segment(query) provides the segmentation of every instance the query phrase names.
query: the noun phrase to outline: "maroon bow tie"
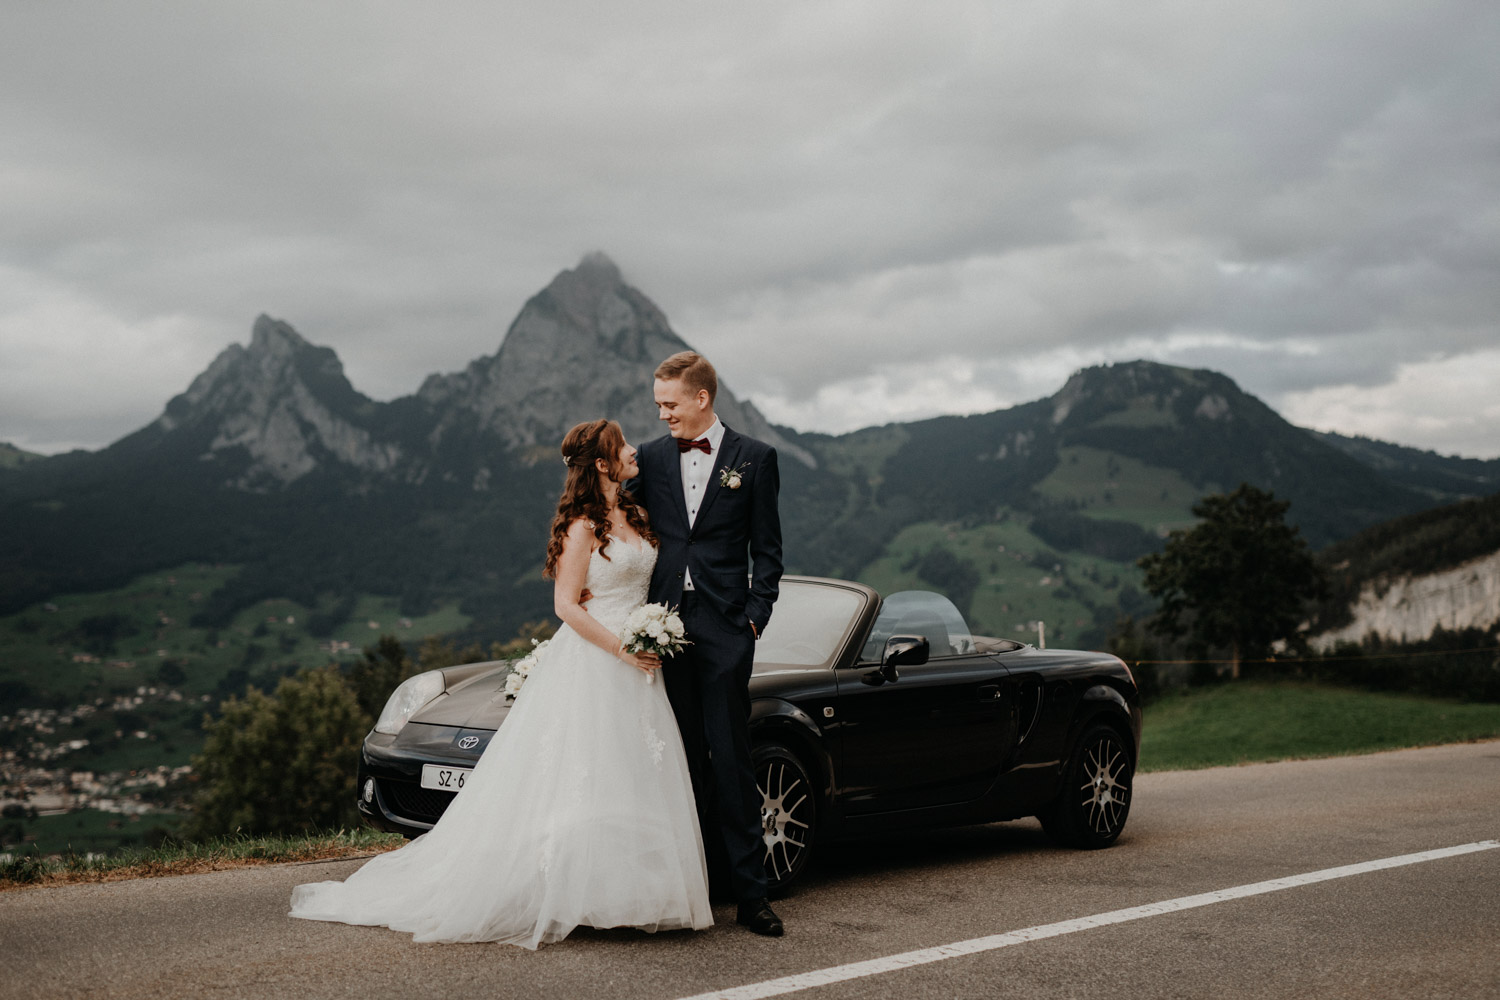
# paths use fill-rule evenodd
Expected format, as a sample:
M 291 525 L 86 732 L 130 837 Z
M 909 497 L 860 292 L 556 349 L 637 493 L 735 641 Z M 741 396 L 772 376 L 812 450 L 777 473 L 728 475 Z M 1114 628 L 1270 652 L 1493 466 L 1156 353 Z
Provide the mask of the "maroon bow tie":
M 680 453 L 685 453 L 696 448 L 706 454 L 712 454 L 710 442 L 705 438 L 695 440 L 689 441 L 681 439 L 677 439 L 677 446 Z

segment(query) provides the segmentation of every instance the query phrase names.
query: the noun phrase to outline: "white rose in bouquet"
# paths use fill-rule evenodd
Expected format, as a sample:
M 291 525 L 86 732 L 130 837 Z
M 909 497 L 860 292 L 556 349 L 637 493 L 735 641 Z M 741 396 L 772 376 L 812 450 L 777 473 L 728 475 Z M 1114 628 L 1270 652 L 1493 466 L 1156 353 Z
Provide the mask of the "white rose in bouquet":
M 507 676 L 504 691 L 507 698 L 514 701 L 531 672 L 538 662 L 539 655 L 550 643 L 551 639 L 540 641 L 532 639 L 533 649 L 525 656 L 515 662 L 511 668 L 511 673 Z
M 625 652 L 636 653 L 653 653 L 663 657 L 673 656 L 689 643 L 682 637 L 685 633 L 680 617 L 672 609 L 660 604 L 647 604 L 631 613 L 618 634 Z M 655 674 L 648 675 L 648 681 L 654 682 Z

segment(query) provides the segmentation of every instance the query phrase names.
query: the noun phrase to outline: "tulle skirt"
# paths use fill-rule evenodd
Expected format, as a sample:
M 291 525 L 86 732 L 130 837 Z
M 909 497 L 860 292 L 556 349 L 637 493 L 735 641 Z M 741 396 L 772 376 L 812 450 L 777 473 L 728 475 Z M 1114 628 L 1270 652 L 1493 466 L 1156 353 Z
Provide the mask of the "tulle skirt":
M 678 731 L 661 679 L 654 682 L 563 627 L 538 662 L 513 708 L 438 825 L 398 850 L 374 858 L 345 881 L 304 884 L 293 889 L 291 917 L 387 927 L 412 934 L 418 942 L 505 942 L 529 948 L 564 938 L 575 926 L 640 928 L 648 931 L 706 927 L 712 924 L 703 852 L 691 784 Z

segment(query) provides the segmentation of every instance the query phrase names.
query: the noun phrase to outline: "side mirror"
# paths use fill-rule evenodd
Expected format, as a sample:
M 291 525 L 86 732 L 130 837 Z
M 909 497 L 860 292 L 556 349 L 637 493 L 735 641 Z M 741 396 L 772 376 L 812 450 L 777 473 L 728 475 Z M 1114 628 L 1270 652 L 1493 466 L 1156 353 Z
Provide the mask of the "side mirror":
M 898 666 L 913 666 L 927 663 L 929 656 L 929 642 L 925 636 L 895 635 L 887 640 L 879 673 L 885 680 L 894 682 L 899 679 Z
M 898 635 L 890 637 L 887 641 L 881 665 L 891 667 L 920 665 L 929 661 L 930 649 L 928 640 L 925 636 Z

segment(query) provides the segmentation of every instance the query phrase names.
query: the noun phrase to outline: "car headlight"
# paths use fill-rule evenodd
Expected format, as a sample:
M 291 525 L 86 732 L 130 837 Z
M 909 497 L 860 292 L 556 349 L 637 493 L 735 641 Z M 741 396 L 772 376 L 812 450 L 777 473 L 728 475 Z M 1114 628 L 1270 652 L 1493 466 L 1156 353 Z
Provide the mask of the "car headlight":
M 375 731 L 390 735 L 398 734 L 414 713 L 445 692 L 445 683 L 441 671 L 434 670 L 415 675 L 402 682 L 390 695 L 375 725 Z

